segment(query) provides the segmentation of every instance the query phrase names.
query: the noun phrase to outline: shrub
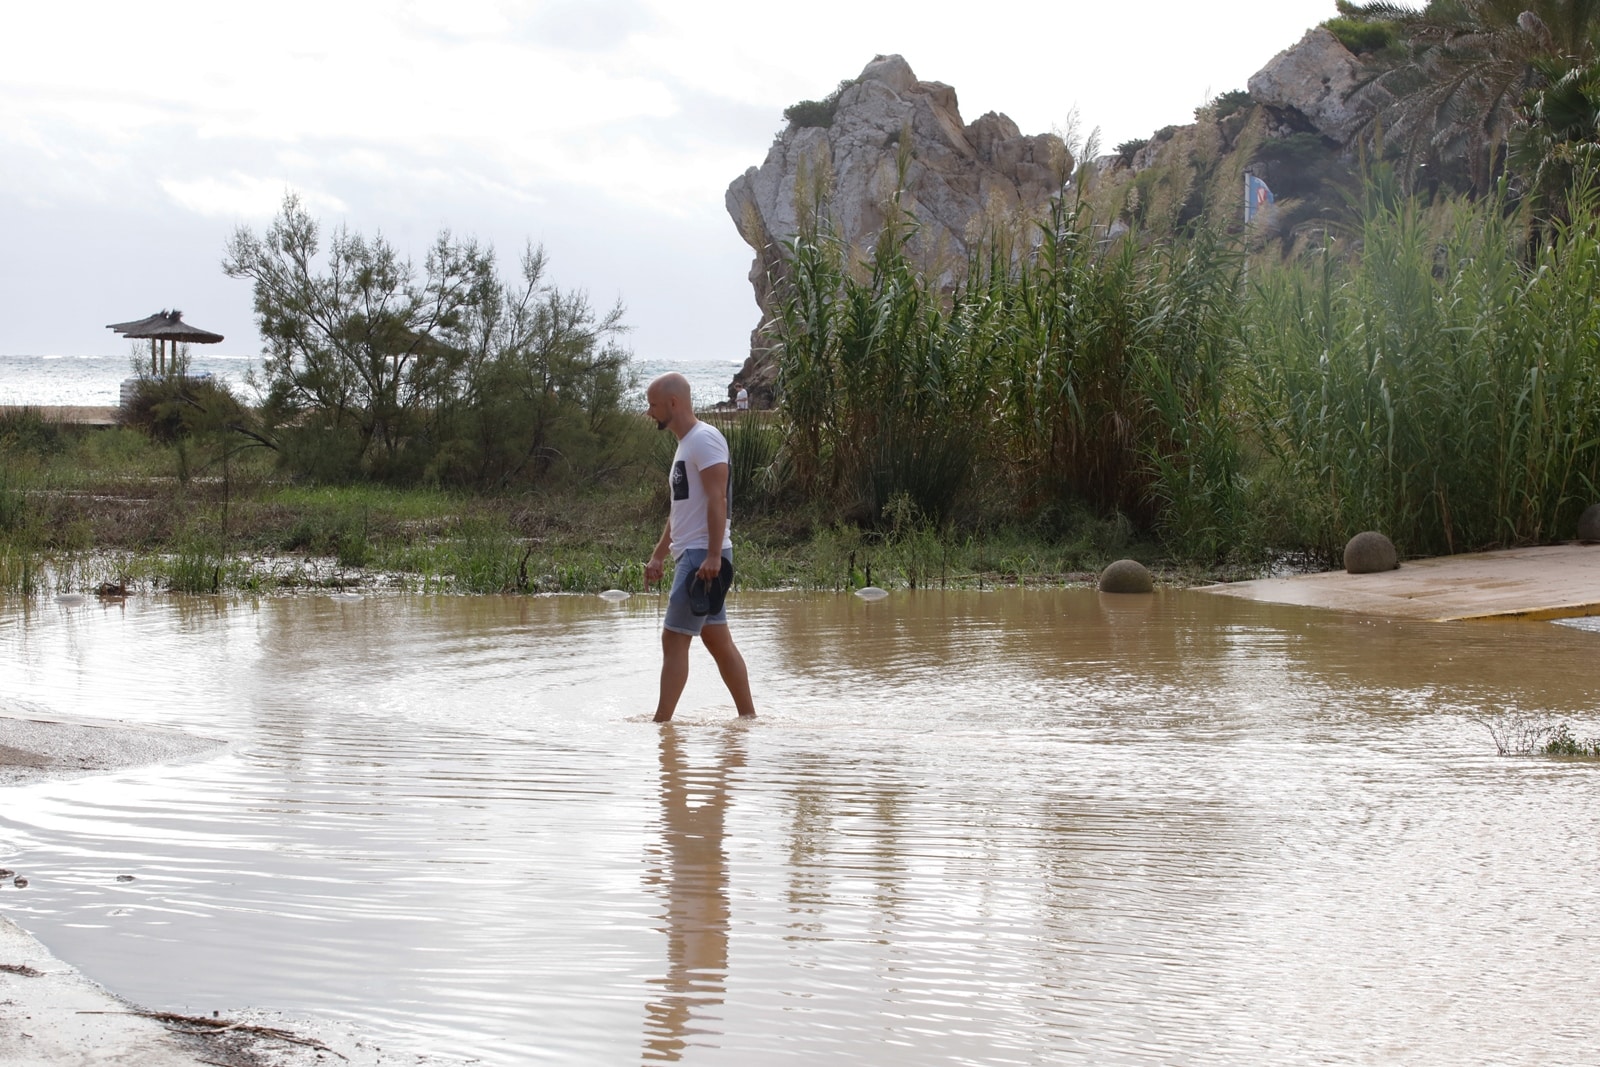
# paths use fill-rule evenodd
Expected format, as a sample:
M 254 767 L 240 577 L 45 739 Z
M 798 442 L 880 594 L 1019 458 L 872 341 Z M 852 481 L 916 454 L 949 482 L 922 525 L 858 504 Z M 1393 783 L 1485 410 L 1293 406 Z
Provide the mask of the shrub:
M 798 127 L 831 127 L 837 110 L 839 99 L 843 92 L 855 84 L 855 79 L 841 80 L 836 89 L 821 100 L 802 100 L 784 109 L 784 118 L 792 125 Z
M 0 410 L 0 456 L 20 457 L 24 455 L 47 456 L 58 454 L 65 449 L 64 430 L 59 422 L 48 420 L 37 407 L 23 406 Z
M 1220 121 L 1253 105 L 1254 101 L 1249 92 L 1245 90 L 1233 90 L 1220 95 L 1201 108 L 1196 108 L 1196 117 L 1198 121 L 1209 110 L 1213 119 Z
M 118 416 L 122 424 L 139 430 L 154 440 L 169 443 L 242 424 L 246 421 L 246 409 L 226 385 L 210 377 L 192 377 L 180 374 L 172 377 L 160 378 L 140 376 L 134 395 Z

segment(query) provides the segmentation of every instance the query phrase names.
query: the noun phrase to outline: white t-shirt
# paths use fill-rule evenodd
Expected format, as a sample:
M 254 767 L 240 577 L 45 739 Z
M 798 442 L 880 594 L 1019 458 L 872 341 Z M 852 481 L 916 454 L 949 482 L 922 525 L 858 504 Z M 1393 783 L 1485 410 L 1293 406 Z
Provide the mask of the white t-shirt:
M 675 559 L 691 548 L 708 549 L 710 540 L 706 524 L 707 514 L 705 489 L 699 472 L 712 465 L 729 463 L 729 448 L 723 435 L 712 425 L 699 420 L 678 443 L 669 476 L 671 499 L 671 554 Z M 731 476 L 727 491 L 728 518 L 719 548 L 731 549 Z

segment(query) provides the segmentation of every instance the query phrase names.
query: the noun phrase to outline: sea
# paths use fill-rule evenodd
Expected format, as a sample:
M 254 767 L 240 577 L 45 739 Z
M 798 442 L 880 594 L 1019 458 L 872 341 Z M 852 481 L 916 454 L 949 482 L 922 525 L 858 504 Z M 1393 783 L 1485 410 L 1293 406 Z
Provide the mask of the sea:
M 115 355 L 0 355 L 0 406 L 53 406 L 112 407 L 119 402 L 120 382 L 134 375 L 133 358 L 126 352 Z M 703 408 L 728 400 L 728 386 L 743 360 L 716 359 L 692 361 L 679 361 L 636 358 L 633 362 L 636 384 L 629 397 L 630 406 L 644 407 L 643 390 L 650 380 L 662 373 L 675 370 L 688 377 L 696 407 Z M 250 399 L 258 395 L 248 382 L 252 372 L 260 375 L 260 357 L 193 352 L 190 361 L 190 374 L 209 374 L 234 389 L 243 398 Z

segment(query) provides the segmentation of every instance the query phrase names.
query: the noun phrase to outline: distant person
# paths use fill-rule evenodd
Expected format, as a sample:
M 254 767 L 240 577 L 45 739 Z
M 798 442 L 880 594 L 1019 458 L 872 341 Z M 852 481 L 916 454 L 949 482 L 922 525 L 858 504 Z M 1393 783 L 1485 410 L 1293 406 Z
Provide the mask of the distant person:
M 736 409 L 740 411 L 745 411 L 749 410 L 749 394 L 747 389 L 742 385 L 738 390 L 736 396 Z
M 745 661 L 730 636 L 723 598 L 732 576 L 731 499 L 728 444 L 719 430 L 694 416 L 689 383 L 680 373 L 667 373 L 653 380 L 646 390 L 647 413 L 662 430 L 670 430 L 678 440 L 669 477 L 671 504 L 668 521 L 644 571 L 647 585 L 662 579 L 668 553 L 676 562 L 662 634 L 663 660 L 655 722 L 670 722 L 688 677 L 690 644 L 697 634 L 712 656 L 742 718 L 755 716 Z

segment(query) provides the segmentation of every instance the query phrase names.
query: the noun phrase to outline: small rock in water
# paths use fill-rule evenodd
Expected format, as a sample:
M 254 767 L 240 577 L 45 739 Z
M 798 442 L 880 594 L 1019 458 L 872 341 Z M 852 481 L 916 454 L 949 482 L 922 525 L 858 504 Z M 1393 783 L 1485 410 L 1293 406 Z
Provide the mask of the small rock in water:
M 1137 561 L 1129 559 L 1121 559 L 1106 567 L 1099 577 L 1098 587 L 1101 592 L 1117 594 L 1147 594 L 1153 592 L 1153 580 L 1147 569 Z
M 128 596 L 125 583 L 102 582 L 96 589 L 96 595 L 103 598 L 117 598 Z
M 9 869 L 0 868 L 0 879 L 8 878 L 14 876 L 15 872 Z
M 873 586 L 867 586 L 856 591 L 855 595 L 864 600 L 877 600 L 885 598 L 889 595 L 888 591 L 879 587 Z
M 603 599 L 614 602 L 620 602 L 630 598 L 631 594 L 629 592 L 613 588 L 602 592 L 598 595 Z
M 16 876 L 13 881 L 14 886 L 18 888 L 26 888 L 30 882 L 26 877 L 20 876 Z
M 135 876 L 126 874 L 116 876 L 117 882 L 131 882 L 135 880 Z

